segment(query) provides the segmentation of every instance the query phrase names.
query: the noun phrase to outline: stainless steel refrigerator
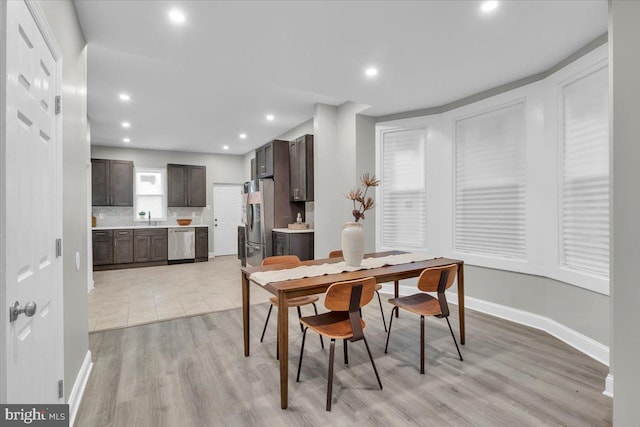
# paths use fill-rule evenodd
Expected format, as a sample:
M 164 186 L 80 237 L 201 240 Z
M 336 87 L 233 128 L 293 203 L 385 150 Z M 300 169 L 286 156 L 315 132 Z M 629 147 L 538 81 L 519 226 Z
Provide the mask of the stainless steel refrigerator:
M 289 201 L 288 179 L 285 184 L 279 185 L 269 178 L 250 181 L 245 183 L 243 197 L 245 217 L 245 242 L 246 264 L 250 266 L 259 266 L 264 258 L 272 255 L 272 229 L 277 228 L 286 228 L 289 223 L 293 223 L 298 213 L 304 214 L 304 203 L 297 203 Z

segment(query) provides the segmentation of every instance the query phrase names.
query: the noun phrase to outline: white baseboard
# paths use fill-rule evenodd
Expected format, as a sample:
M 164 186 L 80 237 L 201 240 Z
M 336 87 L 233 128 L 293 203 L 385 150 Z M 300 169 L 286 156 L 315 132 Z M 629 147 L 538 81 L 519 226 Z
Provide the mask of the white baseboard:
M 92 279 L 88 284 L 88 293 L 90 293 L 94 288 L 94 282 Z
M 612 374 L 608 374 L 605 380 L 605 389 L 603 392 L 604 395 L 613 398 L 614 396 L 614 388 L 613 390 L 614 382 L 614 378 Z
M 91 352 L 88 350 L 85 356 L 83 363 L 77 376 L 72 389 L 69 395 L 68 403 L 69 405 L 70 426 L 74 425 L 75 418 L 80 405 L 81 400 L 93 366 L 91 355 Z
M 209 252 L 209 259 L 214 258 L 215 258 L 215 253 L 213 252 Z

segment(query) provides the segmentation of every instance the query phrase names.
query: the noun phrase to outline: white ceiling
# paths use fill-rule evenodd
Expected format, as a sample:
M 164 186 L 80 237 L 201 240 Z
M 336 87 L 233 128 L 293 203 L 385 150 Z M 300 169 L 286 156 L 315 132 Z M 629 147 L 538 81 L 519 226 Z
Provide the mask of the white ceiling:
M 349 100 L 372 106 L 362 114 L 377 116 L 442 105 L 457 99 L 546 70 L 607 31 L 607 0 L 575 0 L 501 1 L 494 13 L 481 13 L 479 1 L 160 1 L 74 0 L 88 45 L 88 97 L 92 144 L 114 146 L 216 153 L 243 154 L 313 117 L 314 103 L 337 105 Z M 186 21 L 181 27 L 169 22 L 168 13 L 174 6 L 186 14 Z M 364 77 L 365 66 L 376 65 L 380 74 L 374 80 Z M 120 92 L 130 93 L 132 100 L 126 104 L 117 99 Z M 131 122 L 131 129 L 122 129 L 121 121 Z M 267 113 L 276 115 L 273 123 L 266 120 Z M 243 142 L 238 136 L 242 131 L 249 136 Z M 121 141 L 126 135 L 131 138 L 130 144 Z

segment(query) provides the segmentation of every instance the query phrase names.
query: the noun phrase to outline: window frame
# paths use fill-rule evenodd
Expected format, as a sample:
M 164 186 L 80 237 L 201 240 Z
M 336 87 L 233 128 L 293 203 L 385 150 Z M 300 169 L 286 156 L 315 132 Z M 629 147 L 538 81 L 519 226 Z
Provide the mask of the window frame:
M 162 181 L 162 195 L 163 215 L 160 217 L 152 217 L 150 221 L 167 221 L 167 208 L 168 210 L 167 201 L 167 174 L 165 168 L 134 167 L 134 205 L 133 218 L 134 222 L 145 222 L 150 220 L 148 218 L 140 219 L 138 214 L 139 210 L 138 205 L 138 195 L 137 181 L 138 183 L 137 174 L 140 173 L 160 173 Z M 139 196 L 145 196 L 144 194 Z

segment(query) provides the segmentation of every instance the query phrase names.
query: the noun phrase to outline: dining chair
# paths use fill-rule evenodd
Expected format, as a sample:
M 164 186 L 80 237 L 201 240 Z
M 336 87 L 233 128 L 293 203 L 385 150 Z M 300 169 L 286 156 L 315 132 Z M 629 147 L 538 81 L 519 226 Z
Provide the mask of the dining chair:
M 262 266 L 271 265 L 279 265 L 291 268 L 301 265 L 301 260 L 295 255 L 283 255 L 281 256 L 273 256 L 264 258 L 262 262 Z M 319 301 L 319 296 L 309 295 L 311 296 L 306 296 L 291 298 L 286 301 L 289 308 L 296 307 L 299 319 L 302 317 L 301 310 L 301 306 L 312 304 L 316 315 L 318 314 L 315 302 Z M 264 337 L 272 310 L 274 306 L 278 307 L 278 300 L 277 296 L 273 296 L 269 300 L 271 304 L 265 322 L 260 341 L 263 342 Z M 279 361 L 279 342 L 277 339 L 276 348 L 276 357 Z M 321 346 L 324 350 L 324 343 L 322 337 L 320 337 Z M 301 325 L 301 332 L 303 329 Z
M 445 290 L 451 287 L 455 279 L 457 272 L 457 265 L 454 264 L 445 266 L 424 269 L 421 274 L 418 280 L 417 287 L 422 292 L 408 296 L 401 297 L 387 300 L 394 306 L 391 313 L 390 322 L 385 348 L 385 354 L 387 353 L 393 320 L 393 312 L 401 308 L 410 312 L 420 315 L 421 330 L 420 337 L 420 373 L 424 375 L 424 344 L 425 340 L 424 331 L 424 320 L 425 316 L 433 316 L 446 319 L 461 362 L 463 359 L 449 320 L 449 310 L 445 294 Z M 436 298 L 424 292 L 437 292 L 437 298 Z
M 296 382 L 299 382 L 306 335 L 308 328 L 323 336 L 330 338 L 330 350 L 329 357 L 326 411 L 331 411 L 334 356 L 336 339 L 344 340 L 346 351 L 346 341 L 355 342 L 363 340 L 381 391 L 383 387 L 366 339 L 364 335 L 365 323 L 360 314 L 360 308 L 369 303 L 373 298 L 376 282 L 374 277 L 333 283 L 327 290 L 324 303 L 329 312 L 318 315 L 300 318 L 300 322 L 304 327 L 303 336 L 297 373 Z
M 385 332 L 387 332 L 387 328 L 382 304 L 381 299 L 379 292 L 382 288 L 382 285 L 376 283 L 375 288 L 375 292 L 377 296 L 380 308 L 381 313 L 381 317 L 383 321 L 383 324 Z M 343 257 L 343 253 L 342 250 L 334 250 L 329 252 L 329 258 L 334 258 Z

